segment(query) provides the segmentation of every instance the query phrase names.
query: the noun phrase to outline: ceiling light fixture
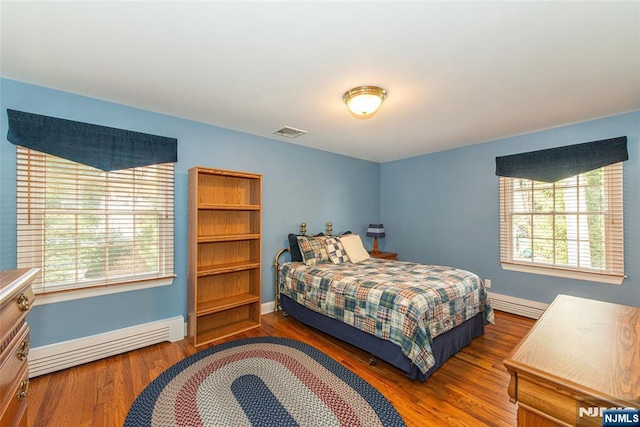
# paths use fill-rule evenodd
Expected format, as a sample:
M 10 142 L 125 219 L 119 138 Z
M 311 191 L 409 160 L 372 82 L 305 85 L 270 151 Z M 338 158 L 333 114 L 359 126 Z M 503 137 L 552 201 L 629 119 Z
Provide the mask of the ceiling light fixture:
M 387 92 L 385 89 L 375 86 L 361 86 L 349 90 L 343 94 L 343 100 L 354 117 L 361 119 L 366 119 L 372 117 L 376 113 L 387 96 Z

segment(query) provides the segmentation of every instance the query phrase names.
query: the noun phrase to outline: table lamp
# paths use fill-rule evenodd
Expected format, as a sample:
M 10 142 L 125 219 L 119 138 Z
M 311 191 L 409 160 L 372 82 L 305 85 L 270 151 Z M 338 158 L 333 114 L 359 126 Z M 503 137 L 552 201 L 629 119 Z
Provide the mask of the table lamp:
M 383 224 L 375 224 L 371 223 L 373 224 L 369 224 L 366 235 L 368 237 L 374 237 L 374 244 L 372 253 L 379 253 L 378 246 L 378 238 L 385 238 L 385 232 Z

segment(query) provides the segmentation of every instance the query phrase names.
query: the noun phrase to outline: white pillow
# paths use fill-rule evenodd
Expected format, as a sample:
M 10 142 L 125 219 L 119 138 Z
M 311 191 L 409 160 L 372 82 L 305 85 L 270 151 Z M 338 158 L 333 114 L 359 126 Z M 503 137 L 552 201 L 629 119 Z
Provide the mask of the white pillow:
M 357 263 L 369 259 L 370 255 L 364 247 L 361 239 L 359 235 L 355 234 L 345 235 L 340 237 L 340 240 L 349 258 L 352 263 Z

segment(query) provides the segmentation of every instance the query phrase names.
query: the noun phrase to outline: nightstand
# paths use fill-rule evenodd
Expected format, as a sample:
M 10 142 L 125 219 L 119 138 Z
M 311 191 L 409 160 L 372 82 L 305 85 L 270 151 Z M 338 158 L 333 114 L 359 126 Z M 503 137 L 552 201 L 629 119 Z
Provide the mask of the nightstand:
M 378 252 L 370 251 L 369 253 L 372 258 L 377 258 L 389 260 L 397 260 L 397 253 L 390 252 L 376 251 Z

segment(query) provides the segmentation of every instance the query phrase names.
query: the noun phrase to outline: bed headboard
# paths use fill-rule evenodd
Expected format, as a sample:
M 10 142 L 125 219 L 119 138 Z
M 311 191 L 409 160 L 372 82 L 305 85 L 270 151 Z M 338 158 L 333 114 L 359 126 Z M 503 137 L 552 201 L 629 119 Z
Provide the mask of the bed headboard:
M 333 226 L 332 222 L 327 222 L 326 225 L 326 232 L 324 232 L 325 235 L 330 236 L 333 234 Z M 303 222 L 303 223 L 300 224 L 300 235 L 306 235 L 306 230 L 307 224 Z

